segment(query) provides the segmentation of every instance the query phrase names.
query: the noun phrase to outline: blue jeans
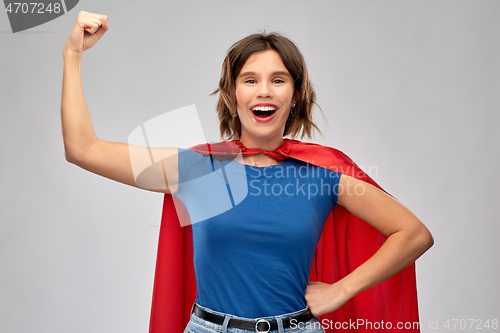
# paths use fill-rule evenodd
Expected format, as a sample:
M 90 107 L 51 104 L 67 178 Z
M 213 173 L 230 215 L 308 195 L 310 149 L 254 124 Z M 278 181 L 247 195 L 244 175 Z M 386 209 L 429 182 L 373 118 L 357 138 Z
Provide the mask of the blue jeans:
M 183 333 L 251 333 L 256 331 L 245 330 L 236 328 L 227 327 L 230 318 L 243 319 L 249 319 L 214 311 L 210 309 L 197 305 L 201 308 L 209 312 L 217 314 L 226 317 L 223 325 L 219 325 L 205 320 L 198 317 L 193 313 L 191 314 L 191 318 Z M 281 318 L 283 318 L 299 314 L 307 310 L 306 309 L 294 312 L 272 317 L 263 317 L 263 319 L 272 320 L 277 320 L 279 329 L 270 331 L 268 333 L 323 333 L 325 332 L 320 323 L 316 318 L 313 318 L 307 322 L 293 324 L 288 328 L 284 329 L 283 327 Z

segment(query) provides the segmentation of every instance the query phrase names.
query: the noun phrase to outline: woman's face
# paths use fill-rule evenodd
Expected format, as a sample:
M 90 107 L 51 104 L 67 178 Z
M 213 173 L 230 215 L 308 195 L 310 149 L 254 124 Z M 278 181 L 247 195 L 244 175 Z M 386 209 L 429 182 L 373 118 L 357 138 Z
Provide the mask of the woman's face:
M 281 141 L 294 96 L 294 81 L 282 61 L 278 53 L 272 49 L 252 54 L 245 63 L 236 79 L 236 94 L 238 115 L 241 123 L 241 142 L 257 143 L 274 139 Z

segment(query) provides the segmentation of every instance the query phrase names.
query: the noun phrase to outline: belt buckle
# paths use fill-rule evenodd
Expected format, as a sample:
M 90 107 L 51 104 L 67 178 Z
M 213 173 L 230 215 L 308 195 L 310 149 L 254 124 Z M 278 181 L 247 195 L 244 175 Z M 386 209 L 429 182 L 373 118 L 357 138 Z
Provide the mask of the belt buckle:
M 266 319 L 260 319 L 256 322 L 255 327 L 255 332 L 258 333 L 268 333 L 270 331 L 271 325 Z M 258 324 L 260 323 L 263 322 L 267 323 L 268 327 L 266 331 L 260 331 L 258 328 Z

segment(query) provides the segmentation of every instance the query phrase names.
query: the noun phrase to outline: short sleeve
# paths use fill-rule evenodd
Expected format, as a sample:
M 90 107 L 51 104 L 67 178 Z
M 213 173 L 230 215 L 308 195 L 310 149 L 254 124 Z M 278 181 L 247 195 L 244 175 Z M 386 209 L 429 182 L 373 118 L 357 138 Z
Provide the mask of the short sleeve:
M 198 152 L 187 149 L 178 149 L 178 190 L 174 193 L 176 196 L 180 196 L 184 188 L 183 184 L 189 181 L 205 175 L 211 172 L 210 157 L 202 154 Z

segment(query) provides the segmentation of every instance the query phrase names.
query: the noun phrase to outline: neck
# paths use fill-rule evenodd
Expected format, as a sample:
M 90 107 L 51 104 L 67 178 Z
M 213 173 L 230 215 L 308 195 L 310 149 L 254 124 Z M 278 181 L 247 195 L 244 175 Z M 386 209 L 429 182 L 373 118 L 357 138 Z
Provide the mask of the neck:
M 283 144 L 283 137 L 275 137 L 270 139 L 268 138 L 254 138 L 247 136 L 243 135 L 243 132 L 242 135 L 240 139 L 240 141 L 245 147 L 250 148 L 254 148 L 271 151 L 275 150 Z

